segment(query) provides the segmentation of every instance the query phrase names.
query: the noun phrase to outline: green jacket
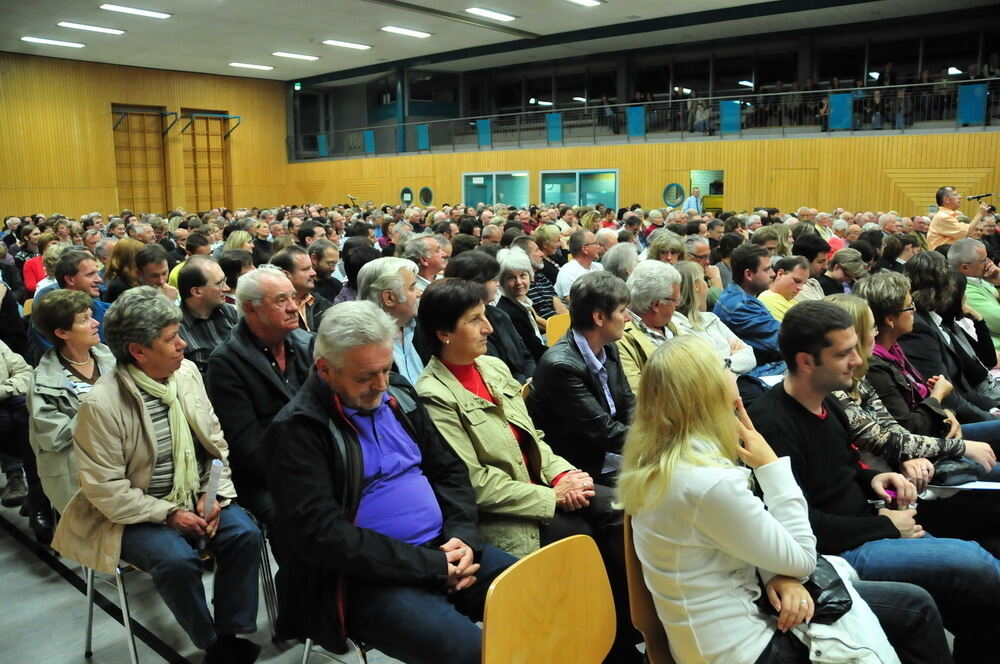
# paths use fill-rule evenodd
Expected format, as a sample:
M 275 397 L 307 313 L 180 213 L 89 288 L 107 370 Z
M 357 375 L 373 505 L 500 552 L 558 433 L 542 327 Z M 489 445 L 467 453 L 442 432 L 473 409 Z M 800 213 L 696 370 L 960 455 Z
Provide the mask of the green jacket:
M 518 557 L 528 554 L 540 547 L 539 523 L 547 523 L 553 518 L 556 507 L 555 491 L 548 485 L 558 475 L 574 468 L 568 461 L 554 454 L 532 422 L 520 393 L 521 387 L 501 360 L 483 355 L 474 362 L 496 403 L 492 404 L 468 391 L 442 362 L 433 356 L 416 384 L 417 392 L 440 433 L 467 466 L 480 515 L 480 532 L 489 543 Z M 510 423 L 530 435 L 523 454 L 510 428 Z M 531 484 L 531 474 L 540 478 L 544 484 Z M 531 470 L 525 464 L 525 457 Z
M 982 279 L 968 278 L 965 292 L 968 305 L 982 316 L 990 332 L 995 349 L 1000 350 L 1000 303 L 998 299 L 996 287 Z

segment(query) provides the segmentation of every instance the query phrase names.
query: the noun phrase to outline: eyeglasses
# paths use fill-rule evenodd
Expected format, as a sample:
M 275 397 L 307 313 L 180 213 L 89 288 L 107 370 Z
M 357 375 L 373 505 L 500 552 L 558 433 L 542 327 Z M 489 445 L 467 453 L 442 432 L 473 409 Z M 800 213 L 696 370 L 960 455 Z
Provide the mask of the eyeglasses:
M 911 305 L 911 306 L 900 309 L 899 312 L 900 314 L 908 312 L 911 312 L 916 310 L 915 306 Z

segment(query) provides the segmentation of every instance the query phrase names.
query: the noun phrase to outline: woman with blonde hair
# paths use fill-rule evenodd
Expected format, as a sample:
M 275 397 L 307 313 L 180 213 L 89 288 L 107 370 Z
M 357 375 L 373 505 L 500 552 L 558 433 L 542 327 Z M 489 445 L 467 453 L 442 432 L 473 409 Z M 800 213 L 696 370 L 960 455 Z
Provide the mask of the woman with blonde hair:
M 674 264 L 681 260 L 685 256 L 686 248 L 683 239 L 678 235 L 670 231 L 664 230 L 659 230 L 651 234 L 649 243 L 647 247 L 646 260 L 658 260 L 669 263 Z
M 222 251 L 237 249 L 246 251 L 253 252 L 253 239 L 249 232 L 242 230 L 237 230 L 230 234 L 223 245 Z

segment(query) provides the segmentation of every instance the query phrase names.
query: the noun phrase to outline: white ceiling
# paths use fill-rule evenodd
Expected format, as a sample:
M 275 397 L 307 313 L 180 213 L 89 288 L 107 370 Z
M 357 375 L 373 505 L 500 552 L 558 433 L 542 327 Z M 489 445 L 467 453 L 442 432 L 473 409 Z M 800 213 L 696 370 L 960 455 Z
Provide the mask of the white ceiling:
M 103 0 L 0 0 L 0 51 L 154 68 L 280 80 L 290 80 L 519 39 L 507 33 L 407 9 L 361 0 L 116 0 L 118 4 L 171 13 L 171 19 L 161 20 L 99 10 Z M 589 54 L 828 25 L 834 25 L 942 11 L 940 0 L 886 0 L 617 37 L 556 44 L 544 36 L 675 15 L 763 3 L 768 0 L 701 0 L 697 5 L 667 0 L 608 0 L 598 7 L 586 8 L 561 0 L 409 0 L 415 4 L 491 23 L 464 13 L 465 7 L 478 6 L 517 15 L 519 20 L 500 24 L 540 35 L 539 47 L 433 65 L 434 70 L 457 71 L 574 57 Z M 124 35 L 116 36 L 58 27 L 60 20 L 126 30 Z M 381 32 L 384 25 L 397 25 L 433 33 L 431 38 L 418 39 Z M 85 48 L 68 48 L 20 42 L 23 35 L 83 43 Z M 357 51 L 323 45 L 326 38 L 370 44 L 371 50 Z M 993 0 L 948 0 L 949 11 L 993 4 Z M 298 61 L 270 55 L 276 50 L 319 56 L 319 61 Z M 274 66 L 270 72 L 229 67 L 232 61 Z

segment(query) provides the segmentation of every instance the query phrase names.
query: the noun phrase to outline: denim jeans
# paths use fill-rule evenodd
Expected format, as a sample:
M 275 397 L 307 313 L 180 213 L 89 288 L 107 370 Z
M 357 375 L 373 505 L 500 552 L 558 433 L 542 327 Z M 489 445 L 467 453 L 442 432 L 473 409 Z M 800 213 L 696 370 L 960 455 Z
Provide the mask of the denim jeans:
M 412 664 L 479 664 L 481 660 L 482 634 L 476 622 L 482 619 L 486 593 L 494 578 L 517 560 L 513 556 L 487 544 L 478 560 L 481 566 L 474 586 L 453 594 L 446 594 L 444 589 L 388 584 L 366 584 L 357 578 L 351 581 L 348 592 L 347 632 L 363 642 L 396 659 Z
M 956 662 L 994 662 L 1000 644 L 1000 562 L 976 543 L 954 539 L 940 539 L 927 535 L 918 539 L 883 539 L 868 542 L 859 547 L 839 554 L 855 568 L 862 579 L 873 581 L 898 581 L 912 583 L 926 589 L 937 603 L 945 626 L 955 637 L 954 658 Z
M 206 649 L 215 642 L 218 634 L 244 634 L 256 631 L 258 599 L 258 576 L 261 535 L 257 527 L 240 507 L 231 504 L 222 510 L 218 531 L 206 549 L 215 555 L 216 567 L 214 582 L 214 620 L 209 611 L 201 579 L 202 569 L 199 554 L 181 534 L 165 525 L 149 523 L 126 525 L 123 532 L 121 558 L 149 573 L 152 577 L 159 593 L 178 622 L 198 648 Z
M 969 440 L 985 442 L 992 446 L 999 459 L 1000 457 L 1000 419 L 996 419 L 965 424 L 961 425 L 962 438 Z M 993 471 L 982 478 L 983 480 L 992 481 L 1000 481 L 1000 463 L 994 466 Z

